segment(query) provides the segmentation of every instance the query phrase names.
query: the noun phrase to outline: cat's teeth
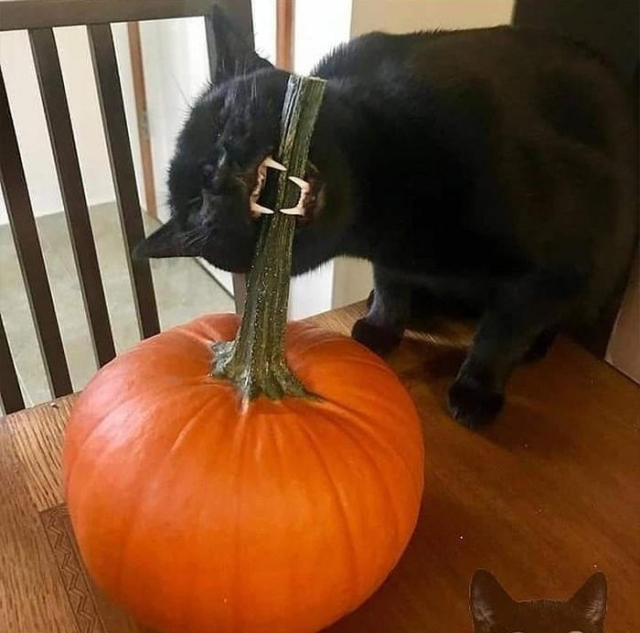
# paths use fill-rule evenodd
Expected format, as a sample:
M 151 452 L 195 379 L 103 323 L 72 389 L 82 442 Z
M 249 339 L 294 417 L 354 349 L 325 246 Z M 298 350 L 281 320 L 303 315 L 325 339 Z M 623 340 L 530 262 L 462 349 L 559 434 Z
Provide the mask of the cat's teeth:
M 284 214 L 289 215 L 304 216 L 305 214 L 304 208 L 300 205 L 297 205 L 299 206 L 283 209 L 279 211 Z
M 310 190 L 310 184 L 301 178 L 293 176 L 289 176 L 288 179 L 299 187 L 300 191 L 300 196 L 296 206 L 284 209 L 281 209 L 281 213 L 289 215 L 305 216 L 305 211 L 304 206 Z
M 289 208 L 281 209 L 280 212 L 286 215 L 299 216 L 305 216 L 304 204 L 310 190 L 310 184 L 301 178 L 290 175 L 289 180 L 299 187 L 300 191 L 300 196 L 297 205 Z M 250 207 L 252 214 L 256 217 L 263 214 L 273 214 L 274 211 L 257 203 L 257 199 L 264 183 L 259 173 L 258 183 L 251 196 Z M 286 168 L 272 159 L 271 157 L 267 157 L 261 166 L 267 166 L 286 171 Z
M 307 194 L 310 189 L 310 184 L 306 181 L 301 178 L 290 175 L 288 179 L 298 186 L 301 190 L 303 195 Z
M 276 169 L 280 171 L 286 171 L 286 167 L 280 163 L 276 161 L 270 156 L 268 156 L 263 162 L 262 164 L 268 167 L 270 167 Z
M 251 212 L 254 216 L 258 216 L 264 214 L 273 214 L 274 211 L 255 202 L 251 202 L 250 207 Z

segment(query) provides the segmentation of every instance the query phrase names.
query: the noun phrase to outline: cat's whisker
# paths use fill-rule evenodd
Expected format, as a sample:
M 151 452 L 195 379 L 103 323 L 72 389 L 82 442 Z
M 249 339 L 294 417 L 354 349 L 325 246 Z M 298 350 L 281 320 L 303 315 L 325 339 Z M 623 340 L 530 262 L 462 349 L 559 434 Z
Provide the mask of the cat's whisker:
M 185 106 L 186 106 L 187 110 L 191 110 L 191 104 L 189 100 L 184 93 L 179 83 L 174 84 L 176 85 L 177 89 L 183 100 Z
M 193 249 L 196 249 L 204 245 L 207 241 L 209 237 L 209 231 L 208 231 L 202 227 L 198 227 L 181 234 L 180 243 L 181 251 L 184 253 L 192 253 Z
M 189 249 L 203 245 L 206 241 L 206 235 L 202 235 L 200 236 L 195 236 L 190 239 L 182 240 L 182 248 L 185 253 Z

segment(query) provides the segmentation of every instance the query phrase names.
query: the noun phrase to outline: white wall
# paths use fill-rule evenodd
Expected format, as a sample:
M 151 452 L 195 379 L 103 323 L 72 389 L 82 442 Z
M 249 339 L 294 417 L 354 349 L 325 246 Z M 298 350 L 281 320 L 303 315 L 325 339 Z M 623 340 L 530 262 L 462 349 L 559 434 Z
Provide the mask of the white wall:
M 38 216 L 62 211 L 62 203 L 39 89 L 27 32 L 0 32 L 0 58 L 34 212 Z M 84 27 L 55 28 L 55 34 L 82 173 L 89 206 L 115 200 L 112 182 L 87 37 Z M 125 25 L 114 25 L 114 34 L 136 171 L 140 182 L 140 161 L 128 44 Z M 0 199 L 0 224 L 8 222 L 4 200 Z
M 438 29 L 458 29 L 491 26 L 510 23 L 515 0 L 352 0 L 351 33 L 352 38 L 374 30 L 396 33 Z M 334 265 L 333 294 L 333 307 L 339 307 L 367 297 L 373 284 L 371 266 L 365 262 L 339 258 Z
M 176 138 L 193 102 L 209 78 L 204 27 L 202 18 L 144 22 L 140 24 L 148 110 L 148 121 L 151 144 L 159 217 L 163 220 L 168 219 L 166 177 Z
M 349 40 L 351 17 L 351 0 L 296 0 L 295 14 L 294 71 L 306 75 L 320 59 L 339 44 Z M 333 304 L 334 262 L 332 261 L 304 276 L 294 279 L 292 283 L 290 316 L 295 320 L 332 309 Z
M 317 62 L 339 44 L 350 40 L 352 0 L 296 0 L 295 9 L 295 30 L 294 41 L 295 71 L 304 74 L 308 73 Z
M 275 63 L 276 53 L 276 0 L 252 0 L 252 8 L 254 32 L 255 46 L 256 51 L 262 56 Z

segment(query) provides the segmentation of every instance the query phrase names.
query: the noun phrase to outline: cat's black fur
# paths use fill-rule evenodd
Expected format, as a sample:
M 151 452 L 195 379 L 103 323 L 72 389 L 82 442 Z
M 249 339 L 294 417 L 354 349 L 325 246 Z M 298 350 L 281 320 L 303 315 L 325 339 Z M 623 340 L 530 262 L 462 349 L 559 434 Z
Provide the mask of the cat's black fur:
M 326 57 L 311 73 L 329 81 L 311 147 L 313 198 L 294 238 L 293 273 L 301 274 L 338 255 L 366 258 L 374 264 L 375 290 L 369 314 L 355 325 L 354 337 L 382 354 L 397 344 L 411 312 L 412 297 L 435 308 L 445 295 L 482 311 L 472 347 L 448 396 L 451 413 L 469 427 L 490 419 L 502 408 L 504 387 L 512 370 L 523 358 L 543 355 L 559 326 L 567 322 L 590 327 L 610 306 L 631 259 L 637 236 L 637 129 L 627 94 L 604 64 L 580 47 L 547 34 L 503 28 L 396 35 L 373 33 L 353 40 Z M 169 175 L 173 219 L 139 248 L 139 254 L 154 257 L 201 255 L 219 268 L 241 272 L 249 267 L 260 221 L 250 216 L 248 199 L 260 160 L 277 149 L 280 113 L 288 76 L 246 48 L 235 29 L 220 15 L 217 39 L 220 54 L 216 79 L 194 106 L 180 136 Z
M 607 605 L 607 583 L 604 574 L 598 572 L 589 578 L 570 600 L 564 602 L 560 601 L 542 600 L 523 602 L 514 601 L 491 573 L 480 569 L 473 577 L 470 588 L 470 609 L 474 625 L 474 633 L 603 633 Z

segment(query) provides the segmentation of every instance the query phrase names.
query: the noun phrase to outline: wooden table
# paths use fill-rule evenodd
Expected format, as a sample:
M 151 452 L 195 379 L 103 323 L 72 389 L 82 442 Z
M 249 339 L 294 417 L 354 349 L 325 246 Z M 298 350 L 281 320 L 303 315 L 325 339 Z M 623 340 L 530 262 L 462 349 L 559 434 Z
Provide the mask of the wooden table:
M 640 630 L 640 434 L 640 388 L 566 339 L 559 340 L 545 361 L 519 369 L 510 386 L 506 410 L 493 426 L 479 433 L 467 431 L 449 418 L 444 407 L 446 390 L 459 365 L 469 332 L 463 325 L 448 323 L 435 324 L 429 335 L 410 333 L 389 361 L 411 393 L 422 416 L 427 458 L 426 488 L 418 528 L 403 558 L 384 586 L 362 608 L 330 629 L 335 633 L 415 633 L 471 631 L 467 591 L 472 574 L 480 567 L 493 571 L 516 599 L 567 599 L 595 569 L 605 571 L 610 586 L 607 633 L 633 633 Z M 74 400 L 73 396 L 0 419 L 0 630 L 13 633 L 130 632 L 143 630 L 95 590 L 81 565 L 62 498 L 60 483 L 60 455 L 65 422 Z M 315 322 L 346 333 L 363 306 L 355 306 L 316 317 Z

